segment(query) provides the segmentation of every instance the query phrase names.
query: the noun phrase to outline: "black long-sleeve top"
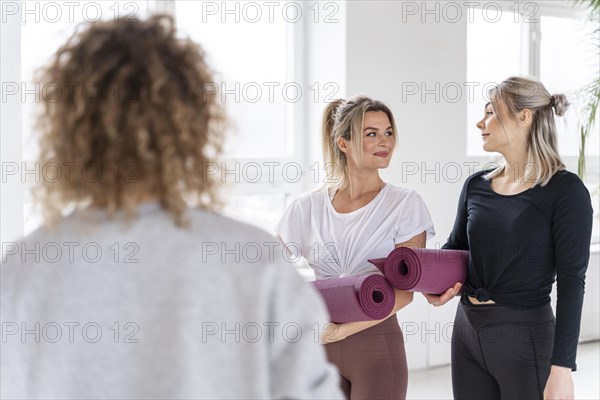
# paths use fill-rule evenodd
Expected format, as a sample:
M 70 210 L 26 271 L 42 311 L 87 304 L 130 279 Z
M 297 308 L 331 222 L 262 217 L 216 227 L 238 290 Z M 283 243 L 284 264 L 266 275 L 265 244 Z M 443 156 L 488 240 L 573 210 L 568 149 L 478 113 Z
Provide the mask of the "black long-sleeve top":
M 579 178 L 573 173 L 566 171 L 557 172 L 546 186 L 537 185 L 530 189 L 516 195 L 503 195 L 493 192 L 490 180 L 483 178 L 488 171 L 481 171 L 470 176 L 465 183 L 459 200 L 458 211 L 453 229 L 444 248 L 470 250 L 468 275 L 463 292 L 482 301 L 491 299 L 500 304 L 534 308 L 549 304 L 551 291 L 555 278 L 557 282 L 557 299 L 554 346 L 552 364 L 576 369 L 576 353 L 579 334 L 586 272 L 589 260 L 589 250 L 592 226 L 592 210 L 589 192 Z

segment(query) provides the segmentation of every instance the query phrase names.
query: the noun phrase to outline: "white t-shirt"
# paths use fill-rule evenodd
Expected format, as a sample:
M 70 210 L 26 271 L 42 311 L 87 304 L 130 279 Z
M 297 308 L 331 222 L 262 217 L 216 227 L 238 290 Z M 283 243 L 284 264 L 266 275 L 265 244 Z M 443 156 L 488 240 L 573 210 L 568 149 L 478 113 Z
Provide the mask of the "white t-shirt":
M 394 248 L 396 244 L 405 242 L 425 230 L 428 240 L 435 235 L 433 223 L 427 208 L 421 197 L 414 191 L 386 183 L 379 193 L 370 203 L 350 213 L 338 213 L 334 208 L 331 201 L 331 194 L 326 187 L 319 190 L 301 195 L 287 209 L 275 229 L 285 245 L 289 248 L 293 255 L 305 257 L 315 272 L 316 279 L 327 279 L 337 277 L 357 275 L 379 271 L 367 259 L 386 257 Z

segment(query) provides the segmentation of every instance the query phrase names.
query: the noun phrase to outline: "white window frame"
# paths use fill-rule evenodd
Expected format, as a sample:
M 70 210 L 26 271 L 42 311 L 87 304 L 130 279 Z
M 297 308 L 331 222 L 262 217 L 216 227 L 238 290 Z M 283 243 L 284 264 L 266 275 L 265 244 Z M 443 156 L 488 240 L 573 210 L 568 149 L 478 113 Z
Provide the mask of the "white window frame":
M 585 19 L 586 12 L 584 6 L 574 6 L 571 2 L 563 1 L 538 1 L 539 10 L 537 22 L 529 24 L 528 42 L 525 47 L 529 47 L 529 59 L 528 74 L 538 78 L 540 77 L 541 65 L 541 17 L 546 16 L 551 16 L 578 19 Z

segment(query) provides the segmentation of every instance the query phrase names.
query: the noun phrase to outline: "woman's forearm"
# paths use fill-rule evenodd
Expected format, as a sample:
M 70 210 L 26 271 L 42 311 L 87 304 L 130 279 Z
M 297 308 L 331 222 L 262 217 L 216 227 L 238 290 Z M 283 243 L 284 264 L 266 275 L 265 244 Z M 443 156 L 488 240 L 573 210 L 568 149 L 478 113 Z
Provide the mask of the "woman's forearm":
M 350 322 L 338 325 L 338 327 L 341 338 L 344 338 L 374 326 L 382 322 L 413 301 L 413 293 L 394 289 L 395 293 L 395 304 L 393 310 L 384 319 L 371 321 L 364 321 Z

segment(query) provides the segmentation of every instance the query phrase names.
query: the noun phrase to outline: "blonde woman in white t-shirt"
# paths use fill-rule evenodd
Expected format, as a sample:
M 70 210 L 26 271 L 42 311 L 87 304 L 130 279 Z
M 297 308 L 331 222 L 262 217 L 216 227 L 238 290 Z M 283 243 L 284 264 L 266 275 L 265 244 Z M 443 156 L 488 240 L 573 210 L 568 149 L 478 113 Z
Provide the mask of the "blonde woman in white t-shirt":
M 396 145 L 397 130 L 391 110 L 383 103 L 364 96 L 359 96 L 344 100 L 336 100 L 325 108 L 323 123 L 323 151 L 328 170 L 333 172 L 328 183 L 320 190 L 302 195 L 289 206 L 276 228 L 279 238 L 293 254 L 305 257 L 315 272 L 316 280 L 373 273 L 378 271 L 367 259 L 384 257 L 397 246 L 425 247 L 426 240 L 434 234 L 433 224 L 425 204 L 416 192 L 384 182 L 379 175 L 379 169 L 388 167 Z M 328 330 L 329 334 L 323 337 L 329 360 L 337 366 L 341 376 L 341 386 L 347 398 L 401 399 L 406 397 L 408 375 L 403 337 L 395 313 L 412 301 L 413 293 L 397 290 L 394 309 L 386 319 L 339 324 Z

